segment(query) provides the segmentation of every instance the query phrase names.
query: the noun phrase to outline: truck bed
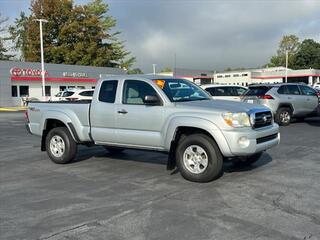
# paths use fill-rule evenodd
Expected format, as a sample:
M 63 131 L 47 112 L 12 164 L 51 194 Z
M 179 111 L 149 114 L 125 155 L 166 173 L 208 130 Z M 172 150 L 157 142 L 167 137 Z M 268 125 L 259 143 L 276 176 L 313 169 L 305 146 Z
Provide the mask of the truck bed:
M 65 124 L 70 123 L 78 130 L 80 130 L 78 133 L 81 141 L 89 141 L 90 139 L 89 135 L 90 129 L 90 122 L 89 115 L 91 100 L 81 100 L 72 102 L 68 101 L 42 102 L 30 102 L 28 105 L 28 109 L 30 124 L 31 131 L 36 135 L 42 135 L 42 130 L 45 123 L 45 119 L 51 118 L 54 119 L 57 117 L 65 120 Z

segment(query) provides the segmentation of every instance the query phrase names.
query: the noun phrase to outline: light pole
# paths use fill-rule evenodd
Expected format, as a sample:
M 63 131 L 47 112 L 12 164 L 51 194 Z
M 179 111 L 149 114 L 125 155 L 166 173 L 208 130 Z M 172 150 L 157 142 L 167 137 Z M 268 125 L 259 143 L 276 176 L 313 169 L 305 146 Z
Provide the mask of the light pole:
M 153 64 L 153 75 L 157 74 L 156 73 L 156 64 Z
M 44 62 L 44 58 L 43 41 L 43 37 L 42 22 L 47 23 L 48 21 L 44 19 L 35 19 L 32 21 L 38 21 L 40 26 L 40 39 L 41 55 L 41 68 L 42 84 L 42 94 L 44 100 L 45 98 L 45 77 Z
M 286 68 L 285 79 L 285 83 L 287 83 L 288 71 L 288 50 L 286 50 Z

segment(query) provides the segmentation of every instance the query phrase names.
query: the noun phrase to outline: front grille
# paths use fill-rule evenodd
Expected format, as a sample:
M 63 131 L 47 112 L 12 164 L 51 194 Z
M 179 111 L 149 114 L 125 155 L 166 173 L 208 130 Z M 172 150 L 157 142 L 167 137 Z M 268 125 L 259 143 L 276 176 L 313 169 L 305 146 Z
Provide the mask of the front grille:
M 277 138 L 278 137 L 278 133 L 275 134 L 259 138 L 256 139 L 256 143 L 258 144 L 266 142 Z
M 267 126 L 272 125 L 272 113 L 270 111 L 267 111 L 263 112 L 259 112 L 255 113 L 254 118 L 254 123 L 253 127 L 255 128 L 259 128 Z

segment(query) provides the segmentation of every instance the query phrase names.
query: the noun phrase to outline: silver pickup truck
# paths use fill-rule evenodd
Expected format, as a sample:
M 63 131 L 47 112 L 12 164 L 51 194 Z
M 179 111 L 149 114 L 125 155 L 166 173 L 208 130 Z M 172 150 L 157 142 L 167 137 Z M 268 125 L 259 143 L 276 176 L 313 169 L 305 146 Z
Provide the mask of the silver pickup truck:
M 262 152 L 278 144 L 280 140 L 279 127 L 273 120 L 272 114 L 268 108 L 262 106 L 238 102 L 215 100 L 198 86 L 187 80 L 155 75 L 134 76 L 130 75 L 121 75 L 98 81 L 92 101 L 66 102 L 31 102 L 26 113 L 27 117 L 27 128 L 30 133 L 41 136 L 41 150 L 46 151 L 53 162 L 61 164 L 68 163 L 75 158 L 78 144 L 103 146 L 111 153 L 118 154 L 127 148 L 160 151 L 168 153 L 168 170 L 178 168 L 182 176 L 187 180 L 199 182 L 207 182 L 219 177 L 222 171 L 223 160 L 232 160 L 240 164 L 252 164 L 260 158 Z

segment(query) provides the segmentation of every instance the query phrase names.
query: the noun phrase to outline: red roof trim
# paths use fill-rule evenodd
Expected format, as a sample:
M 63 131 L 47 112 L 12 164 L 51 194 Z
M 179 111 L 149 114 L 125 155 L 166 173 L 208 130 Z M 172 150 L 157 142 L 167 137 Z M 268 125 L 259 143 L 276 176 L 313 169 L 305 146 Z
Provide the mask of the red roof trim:
M 281 78 L 285 78 L 285 75 L 281 75 L 277 76 L 264 76 L 256 77 L 252 77 L 250 78 L 257 79 L 268 79 Z M 288 77 L 301 77 L 316 76 L 320 76 L 320 74 L 302 74 L 300 75 L 288 75 Z
M 69 78 L 63 77 L 59 78 L 53 77 L 45 77 L 45 81 L 54 82 L 82 82 L 80 83 L 86 82 L 90 82 L 94 83 L 97 82 L 97 79 L 91 78 Z M 42 79 L 41 77 L 27 76 L 11 76 L 11 81 L 42 81 Z

